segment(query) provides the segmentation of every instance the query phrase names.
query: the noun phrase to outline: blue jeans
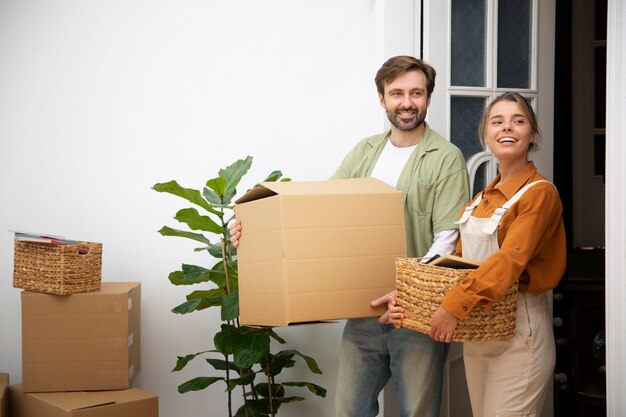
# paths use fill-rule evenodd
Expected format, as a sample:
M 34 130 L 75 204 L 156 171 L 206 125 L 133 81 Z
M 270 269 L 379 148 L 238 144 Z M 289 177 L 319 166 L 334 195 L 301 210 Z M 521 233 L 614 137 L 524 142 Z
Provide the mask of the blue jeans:
M 393 378 L 396 388 L 402 417 L 437 417 L 439 413 L 443 375 L 443 369 L 448 349 L 448 344 L 433 341 L 429 336 L 406 328 L 397 329 L 390 325 L 382 325 L 375 318 L 349 319 L 344 329 L 340 356 L 336 397 L 336 417 L 375 417 L 379 412 L 378 396 L 389 379 Z

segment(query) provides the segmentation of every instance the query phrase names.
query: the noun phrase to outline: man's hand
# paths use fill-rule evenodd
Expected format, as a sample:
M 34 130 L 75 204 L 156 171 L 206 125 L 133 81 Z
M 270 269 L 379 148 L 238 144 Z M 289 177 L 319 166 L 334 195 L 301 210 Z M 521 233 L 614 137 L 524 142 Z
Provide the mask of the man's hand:
M 383 324 L 393 324 L 397 328 L 401 327 L 404 316 L 404 309 L 396 304 L 396 290 L 389 293 L 370 302 L 372 307 L 377 307 L 387 303 L 387 310 L 384 314 L 379 317 L 379 322 Z
M 239 240 L 241 236 L 241 232 L 242 228 L 241 226 L 241 222 L 239 219 L 235 219 L 231 224 L 229 228 L 230 232 L 230 240 L 234 247 L 237 248 L 239 244 Z
M 440 306 L 435 312 L 432 317 L 429 335 L 436 341 L 449 343 L 451 341 L 458 322 L 458 319 L 444 308 Z

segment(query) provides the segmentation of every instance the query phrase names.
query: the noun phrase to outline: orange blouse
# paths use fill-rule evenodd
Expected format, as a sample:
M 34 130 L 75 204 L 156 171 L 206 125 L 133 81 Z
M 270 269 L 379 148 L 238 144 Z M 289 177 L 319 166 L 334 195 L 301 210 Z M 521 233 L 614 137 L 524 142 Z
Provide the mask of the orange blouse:
M 499 250 L 483 262 L 479 268 L 469 273 L 460 284 L 450 289 L 441 305 L 461 321 L 476 306 L 488 305 L 504 296 L 510 287 L 519 279 L 519 292 L 541 293 L 556 287 L 565 271 L 566 261 L 566 242 L 564 226 L 562 219 L 562 206 L 558 193 L 553 185 L 544 182 L 535 185 L 526 191 L 522 198 L 506 212 L 497 231 L 498 235 Z M 499 185 L 500 175 L 484 189 L 482 199 L 472 215 L 481 218 L 490 217 L 495 209 L 501 206 L 526 184 L 545 178 L 538 173 L 533 163 L 529 162 L 525 168 L 504 183 Z M 455 255 L 462 256 L 462 238 L 457 245 Z

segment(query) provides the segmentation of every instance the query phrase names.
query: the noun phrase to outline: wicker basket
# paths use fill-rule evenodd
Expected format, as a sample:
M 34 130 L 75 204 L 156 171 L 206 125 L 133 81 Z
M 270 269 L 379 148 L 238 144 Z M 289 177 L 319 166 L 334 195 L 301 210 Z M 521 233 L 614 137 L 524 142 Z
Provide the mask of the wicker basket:
M 472 269 L 456 269 L 425 264 L 421 264 L 418 258 L 397 258 L 396 263 L 396 276 L 397 302 L 405 309 L 405 317 L 403 321 L 403 326 L 423 333 L 429 334 L 431 315 L 439 308 L 448 289 L 455 285 L 469 273 Z M 481 308 L 474 308 L 465 319 L 458 322 L 452 341 L 471 341 L 500 339 L 514 335 L 516 324 L 516 314 L 518 285 L 516 284 L 509 291 L 504 298 L 491 305 L 491 309 Z
M 95 291 L 100 289 L 102 260 L 102 243 L 77 242 L 77 244 L 57 245 L 15 241 L 13 287 L 44 293 L 62 295 Z

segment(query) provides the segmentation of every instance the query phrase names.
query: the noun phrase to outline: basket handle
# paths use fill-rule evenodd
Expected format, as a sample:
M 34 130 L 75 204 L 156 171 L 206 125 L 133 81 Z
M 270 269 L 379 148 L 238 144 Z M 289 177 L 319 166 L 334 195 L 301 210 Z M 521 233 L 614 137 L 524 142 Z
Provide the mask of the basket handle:
M 77 254 L 80 256 L 84 256 L 89 254 L 91 249 L 87 246 L 78 246 L 77 249 Z

